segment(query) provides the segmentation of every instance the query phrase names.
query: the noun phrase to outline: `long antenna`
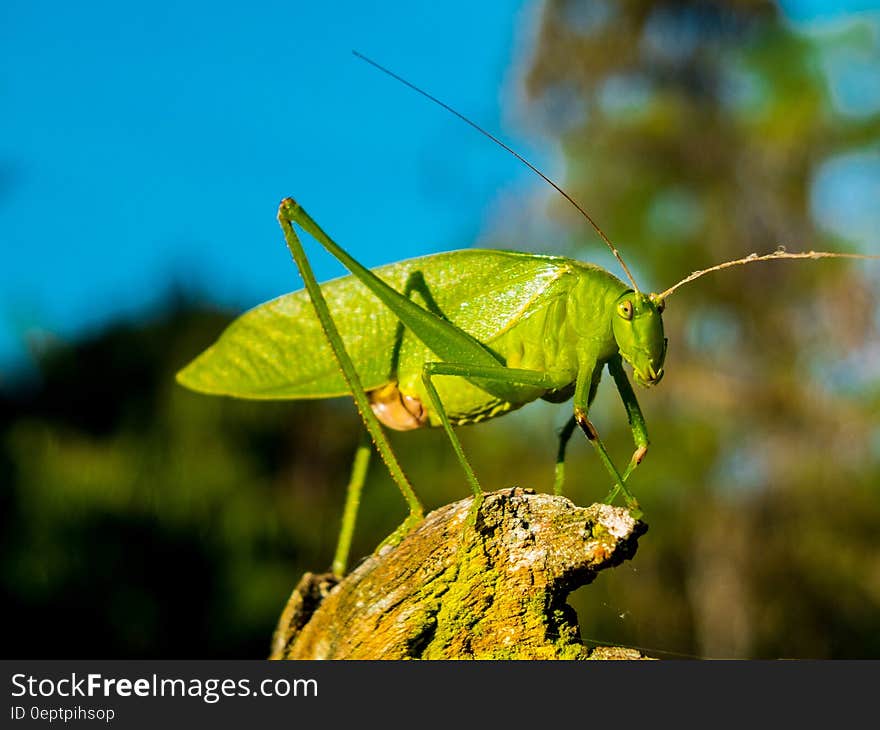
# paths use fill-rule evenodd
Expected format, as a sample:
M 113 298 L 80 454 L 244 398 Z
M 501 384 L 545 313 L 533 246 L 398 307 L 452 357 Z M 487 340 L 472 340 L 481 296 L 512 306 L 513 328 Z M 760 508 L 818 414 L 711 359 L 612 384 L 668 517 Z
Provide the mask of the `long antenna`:
M 657 296 L 660 300 L 665 300 L 677 289 L 683 285 L 712 272 L 736 266 L 758 262 L 785 259 L 811 259 L 834 258 L 867 259 L 880 259 L 880 255 L 869 255 L 849 253 L 821 252 L 814 251 L 789 253 L 783 250 L 779 250 L 769 254 L 760 255 L 753 253 L 746 257 L 739 259 L 725 262 L 706 269 L 695 271 L 688 276 Z
M 469 125 L 511 154 L 550 185 L 558 192 L 582 214 L 609 248 L 624 270 L 635 291 L 639 291 L 631 272 L 616 248 L 598 225 L 588 213 L 567 193 L 556 183 L 530 162 L 504 142 L 447 104 L 375 61 L 353 49 L 352 54 L 362 60 L 443 108 Z

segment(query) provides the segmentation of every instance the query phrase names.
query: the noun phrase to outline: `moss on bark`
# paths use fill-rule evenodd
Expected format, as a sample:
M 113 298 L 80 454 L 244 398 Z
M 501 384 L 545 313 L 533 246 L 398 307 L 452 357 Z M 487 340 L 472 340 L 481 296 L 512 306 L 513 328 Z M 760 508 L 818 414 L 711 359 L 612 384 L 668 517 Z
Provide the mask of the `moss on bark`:
M 592 581 L 598 572 L 633 556 L 638 538 L 648 528 L 623 509 L 599 504 L 581 509 L 565 498 L 517 488 L 486 494 L 474 527 L 467 524 L 471 498 L 450 504 L 431 513 L 396 545 L 382 547 L 342 580 L 329 575 L 306 574 L 294 591 L 275 631 L 271 659 L 544 659 L 639 658 L 638 652 L 615 647 L 587 648 L 580 641 L 576 614 L 566 603 L 567 594 Z

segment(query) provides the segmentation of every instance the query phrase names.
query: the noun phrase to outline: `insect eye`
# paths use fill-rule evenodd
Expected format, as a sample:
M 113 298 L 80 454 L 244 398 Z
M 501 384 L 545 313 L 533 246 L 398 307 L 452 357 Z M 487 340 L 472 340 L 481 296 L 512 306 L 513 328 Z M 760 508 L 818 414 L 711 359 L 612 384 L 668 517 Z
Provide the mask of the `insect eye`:
M 625 300 L 619 304 L 618 309 L 620 316 L 627 320 L 631 320 L 633 315 L 633 308 L 632 304 L 630 300 Z

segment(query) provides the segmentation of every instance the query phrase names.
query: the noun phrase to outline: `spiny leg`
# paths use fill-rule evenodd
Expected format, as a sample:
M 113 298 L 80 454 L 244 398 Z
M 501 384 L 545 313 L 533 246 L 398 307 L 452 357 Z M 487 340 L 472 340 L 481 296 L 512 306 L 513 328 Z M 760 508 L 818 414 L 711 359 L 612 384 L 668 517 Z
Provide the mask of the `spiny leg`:
M 615 481 L 616 485 L 615 489 L 622 492 L 628 508 L 632 510 L 639 510 L 638 503 L 626 487 L 623 478 L 612 461 L 604 444 L 600 438 L 596 429 L 587 416 L 586 412 L 576 410 L 575 415 L 578 424 L 588 439 L 597 449 L 600 459 Z M 605 499 L 606 503 L 610 501 L 611 495 Z M 617 491 L 611 493 L 616 496 Z
M 404 285 L 403 296 L 411 300 L 416 293 L 422 298 L 425 308 L 430 312 L 446 320 L 445 316 L 435 299 L 428 286 L 422 271 L 416 270 L 409 273 Z M 403 322 L 398 320 L 395 331 L 394 343 L 392 349 L 389 376 L 394 381 L 398 380 L 399 361 L 406 328 Z
M 360 443 L 356 451 L 352 466 L 349 483 L 347 488 L 345 505 L 342 518 L 340 531 L 332 565 L 332 571 L 334 575 L 341 577 L 345 574 L 349 556 L 351 543 L 360 502 L 363 487 L 366 477 L 372 449 L 372 443 L 368 432 L 363 430 Z
M 409 516 L 400 529 L 401 534 L 423 518 L 423 508 L 404 473 L 378 420 L 372 410 L 368 398 L 352 361 L 339 334 L 301 243 L 293 227 L 293 223 L 301 210 L 292 199 L 285 199 L 279 207 L 278 216 L 286 242 L 303 279 L 323 331 L 332 349 L 367 430 L 395 482 L 403 495 L 409 510 Z
M 594 361 L 588 361 L 588 368 L 581 364 L 576 384 L 574 399 L 574 417 L 589 441 L 596 449 L 601 461 L 613 479 L 617 488 L 622 492 L 628 508 L 634 511 L 638 510 L 638 503 L 626 487 L 623 479 L 613 462 L 595 427 L 589 419 L 588 414 L 589 405 L 595 392 L 601 373 L 601 365 L 597 365 Z
M 533 387 L 543 390 L 551 390 L 565 385 L 566 378 L 564 374 L 550 373 L 500 366 L 485 366 L 462 363 L 440 362 L 433 362 L 424 364 L 422 378 L 432 404 L 450 441 L 475 496 L 471 514 L 475 517 L 482 499 L 482 489 L 455 433 L 432 379 L 436 375 L 456 376 L 483 381 L 491 381 L 509 386 L 520 386 Z
M 497 367 L 501 366 L 500 359 L 475 338 L 433 311 L 426 309 L 392 287 L 374 273 L 358 262 L 328 236 L 306 212 L 293 199 L 286 199 L 282 204 L 279 213 L 289 223 L 295 222 L 299 225 L 335 257 L 384 304 L 391 310 L 400 322 L 408 329 L 440 359 L 446 362 L 460 362 Z M 492 393 L 504 398 L 504 393 Z
M 625 483 L 631 474 L 642 461 L 648 450 L 649 442 L 646 423 L 636 396 L 625 372 L 620 354 L 609 360 L 608 367 L 625 407 L 635 446 L 634 452 L 629 463 L 622 476 L 622 481 Z M 610 503 L 619 493 L 619 486 L 615 485 L 605 501 Z
M 423 367 L 422 378 L 434 411 L 438 416 L 460 464 L 465 472 L 465 476 L 474 494 L 475 504 L 482 500 L 482 490 L 478 480 L 464 452 L 459 439 L 455 433 L 438 393 L 431 379 L 433 374 L 432 366 L 436 363 L 428 363 Z
M 576 417 L 571 416 L 559 433 L 559 442 L 555 466 L 554 491 L 555 496 L 562 494 L 565 477 L 565 457 L 567 446 L 572 436 L 577 425 Z
M 554 491 L 555 495 L 561 495 L 565 477 L 565 458 L 567 447 L 577 425 L 577 418 L 573 414 L 559 432 L 559 442 L 555 467 Z M 590 378 L 587 401 L 588 408 L 592 403 L 597 392 L 601 374 L 601 370 L 594 367 Z M 589 373 L 591 368 L 586 368 L 584 372 Z

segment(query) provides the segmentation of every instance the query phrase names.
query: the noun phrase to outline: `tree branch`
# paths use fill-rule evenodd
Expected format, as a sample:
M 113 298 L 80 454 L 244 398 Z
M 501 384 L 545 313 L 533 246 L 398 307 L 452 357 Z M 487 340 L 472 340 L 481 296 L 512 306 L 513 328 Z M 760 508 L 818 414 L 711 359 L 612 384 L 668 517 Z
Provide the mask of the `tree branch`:
M 516 488 L 486 494 L 474 529 L 465 525 L 471 498 L 434 510 L 397 545 L 381 547 L 341 581 L 333 576 L 307 573 L 294 591 L 280 619 L 273 642 L 272 659 L 531 659 L 640 658 L 637 651 L 612 647 L 589 649 L 580 642 L 576 613 L 564 602 L 571 591 L 592 581 L 598 572 L 632 557 L 647 525 L 633 519 L 626 510 L 599 503 L 582 509 L 565 498 Z

